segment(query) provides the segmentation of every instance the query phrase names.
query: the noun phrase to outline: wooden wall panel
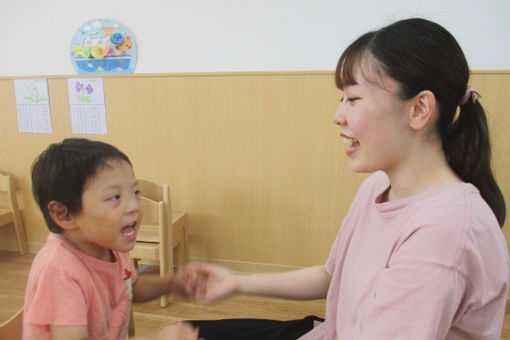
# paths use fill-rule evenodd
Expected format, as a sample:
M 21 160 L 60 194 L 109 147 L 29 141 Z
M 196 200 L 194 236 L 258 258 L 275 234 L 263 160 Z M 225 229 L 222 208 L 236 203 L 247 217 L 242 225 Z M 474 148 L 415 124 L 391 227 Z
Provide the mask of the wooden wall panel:
M 115 144 L 132 159 L 137 176 L 170 185 L 174 209 L 188 211 L 190 223 L 191 257 L 222 263 L 241 270 L 276 270 L 324 263 L 341 222 L 359 185 L 366 176 L 354 174 L 350 171 L 342 140 L 332 122 L 332 117 L 341 95 L 334 85 L 332 72 L 280 73 L 184 74 L 105 76 L 104 82 L 108 135 L 84 136 Z M 31 252 L 37 251 L 49 233 L 31 196 L 29 175 L 31 162 L 48 144 L 72 136 L 67 93 L 67 80 L 63 77 L 48 77 L 53 126 L 53 134 L 18 133 L 12 78 L 0 78 L 0 169 L 12 173 L 20 185 Z M 510 104 L 510 73 L 474 73 L 473 84 L 483 95 L 482 102 L 489 109 L 495 155 L 494 164 L 506 197 L 510 197 L 509 177 L 510 163 L 503 155 L 510 145 L 506 136 L 510 123 L 505 113 Z M 15 249 L 14 233 L 5 228 L 0 231 L 0 249 Z
M 471 77 L 470 84 L 482 94 L 480 101 L 484 107 L 486 113 L 490 131 L 492 154 L 492 163 L 497 182 L 501 189 L 506 200 L 507 216 L 503 231 L 510 249 L 510 156 L 509 158 L 510 147 L 510 72 L 474 72 Z

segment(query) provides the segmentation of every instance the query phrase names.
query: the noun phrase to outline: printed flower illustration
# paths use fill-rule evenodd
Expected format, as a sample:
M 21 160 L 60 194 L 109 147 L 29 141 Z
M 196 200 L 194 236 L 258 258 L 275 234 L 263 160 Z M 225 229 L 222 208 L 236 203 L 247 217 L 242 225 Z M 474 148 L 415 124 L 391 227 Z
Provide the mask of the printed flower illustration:
M 92 94 L 94 90 L 90 83 L 85 88 L 83 83 L 77 82 L 76 85 L 76 91 L 78 92 L 77 99 L 81 101 L 89 103 L 92 102 L 90 94 L 91 95 Z
M 44 101 L 48 102 L 48 98 L 44 97 L 39 98 L 39 90 L 37 86 L 32 82 L 28 83 L 26 83 L 25 86 L 30 96 L 25 96 L 24 99 L 30 101 L 34 103 L 38 103 Z
M 79 82 L 77 82 L 76 85 L 76 90 L 77 92 L 81 92 L 83 88 L 83 84 Z

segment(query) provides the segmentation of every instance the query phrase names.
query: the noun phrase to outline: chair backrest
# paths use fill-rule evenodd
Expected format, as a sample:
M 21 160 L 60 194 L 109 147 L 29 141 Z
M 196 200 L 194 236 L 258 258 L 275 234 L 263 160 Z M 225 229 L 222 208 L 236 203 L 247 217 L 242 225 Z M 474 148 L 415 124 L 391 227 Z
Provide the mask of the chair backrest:
M 22 340 L 23 312 L 23 308 L 21 308 L 16 314 L 4 323 L 0 325 L 0 340 Z
M 9 175 L 0 172 L 0 226 L 5 225 L 12 222 L 14 225 L 19 249 L 21 254 L 24 254 L 28 252 L 28 247 L 25 229 L 23 225 L 21 214 L 18 204 L 15 187 L 13 180 Z
M 167 267 L 167 260 L 172 254 L 173 239 L 172 226 L 172 217 L 170 205 L 170 201 L 169 186 L 166 184 L 160 185 L 146 180 L 138 179 L 141 199 L 144 210 L 144 215 L 142 219 L 142 225 L 136 241 L 149 242 L 155 242 L 160 244 L 159 251 L 159 256 L 160 266 Z M 158 225 L 158 232 L 154 234 L 154 228 L 144 228 L 145 224 L 154 225 Z
M 0 208 L 6 209 L 13 210 L 18 207 L 14 207 L 15 202 L 16 202 L 13 189 L 12 180 L 10 176 L 0 172 Z
M 142 179 L 138 179 L 139 187 L 141 192 L 141 196 L 157 202 L 160 201 L 164 202 L 165 207 L 165 211 L 167 215 L 167 218 L 171 220 L 171 212 L 170 195 L 169 188 L 168 184 L 161 185 Z

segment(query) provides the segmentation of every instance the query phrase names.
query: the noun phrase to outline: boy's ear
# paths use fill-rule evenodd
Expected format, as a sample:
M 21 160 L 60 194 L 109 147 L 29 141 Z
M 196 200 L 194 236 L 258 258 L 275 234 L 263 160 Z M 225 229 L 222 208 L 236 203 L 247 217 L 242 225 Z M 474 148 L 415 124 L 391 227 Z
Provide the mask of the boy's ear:
M 53 200 L 48 203 L 48 211 L 51 217 L 56 224 L 63 229 L 66 230 L 74 229 L 74 222 L 72 217 L 68 210 L 67 206 L 60 202 Z
M 436 109 L 436 101 L 435 96 L 432 92 L 428 90 L 424 90 L 419 93 L 414 97 L 412 101 L 412 105 L 409 118 L 409 124 L 412 129 L 416 130 L 420 130 L 424 128 L 431 120 L 434 116 Z

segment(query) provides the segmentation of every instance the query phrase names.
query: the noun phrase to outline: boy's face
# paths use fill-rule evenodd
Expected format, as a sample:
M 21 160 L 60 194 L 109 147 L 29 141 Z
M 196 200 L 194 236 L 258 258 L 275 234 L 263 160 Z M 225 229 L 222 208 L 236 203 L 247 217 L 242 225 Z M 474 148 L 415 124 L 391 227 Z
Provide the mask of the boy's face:
M 73 217 L 75 227 L 73 231 L 73 244 L 83 252 L 98 259 L 109 261 L 110 257 L 109 250 L 128 251 L 134 247 L 143 212 L 139 194 L 138 184 L 131 166 L 123 160 L 110 160 L 108 165 L 99 169 L 94 176 L 85 183 L 82 198 L 82 208 L 79 214 Z

